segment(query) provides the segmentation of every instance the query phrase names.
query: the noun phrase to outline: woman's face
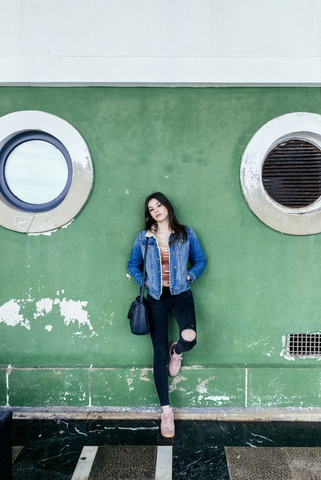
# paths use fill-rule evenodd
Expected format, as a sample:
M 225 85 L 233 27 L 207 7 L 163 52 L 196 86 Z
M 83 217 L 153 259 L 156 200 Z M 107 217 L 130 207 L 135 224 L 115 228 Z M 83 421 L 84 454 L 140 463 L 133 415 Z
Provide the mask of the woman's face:
M 168 211 L 166 207 L 162 205 L 159 201 L 153 198 L 148 203 L 148 207 L 151 217 L 158 223 L 163 221 L 168 218 Z

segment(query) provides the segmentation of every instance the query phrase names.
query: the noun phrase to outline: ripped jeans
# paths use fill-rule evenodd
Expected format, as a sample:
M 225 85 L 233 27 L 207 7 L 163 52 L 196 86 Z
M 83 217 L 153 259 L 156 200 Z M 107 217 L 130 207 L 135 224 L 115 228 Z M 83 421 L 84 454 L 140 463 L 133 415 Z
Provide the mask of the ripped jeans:
M 150 330 L 154 351 L 154 379 L 161 406 L 169 405 L 168 372 L 169 349 L 168 332 L 168 317 L 169 312 L 173 313 L 179 327 L 179 340 L 175 348 L 175 353 L 179 354 L 185 351 L 191 350 L 196 344 L 196 321 L 193 295 L 190 289 L 178 295 L 171 295 L 168 287 L 163 287 L 163 293 L 158 301 L 149 295 L 147 297 L 147 302 Z M 195 337 L 192 341 L 188 341 L 183 338 L 182 333 L 186 330 L 191 330 L 195 333 Z

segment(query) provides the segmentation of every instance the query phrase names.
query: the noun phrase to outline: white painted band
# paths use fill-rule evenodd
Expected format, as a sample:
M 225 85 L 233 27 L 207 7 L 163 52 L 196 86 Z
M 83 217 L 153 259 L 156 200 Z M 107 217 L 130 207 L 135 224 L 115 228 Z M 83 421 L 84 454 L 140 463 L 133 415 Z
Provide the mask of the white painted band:
M 98 446 L 85 446 L 83 448 L 75 470 L 71 480 L 88 480 L 95 457 L 98 450 Z
M 157 451 L 157 456 L 155 476 L 155 480 L 172 480 L 172 446 L 158 446 Z

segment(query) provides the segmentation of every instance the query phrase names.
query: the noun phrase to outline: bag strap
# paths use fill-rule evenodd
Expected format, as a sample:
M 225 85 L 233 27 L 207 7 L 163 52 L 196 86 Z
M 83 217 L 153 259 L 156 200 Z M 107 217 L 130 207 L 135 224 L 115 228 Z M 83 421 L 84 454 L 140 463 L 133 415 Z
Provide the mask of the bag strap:
M 143 301 L 143 298 L 145 285 L 144 281 L 145 275 L 146 262 L 147 252 L 149 237 L 146 237 L 146 242 L 144 258 L 143 269 L 142 283 L 140 291 L 140 303 L 144 302 Z

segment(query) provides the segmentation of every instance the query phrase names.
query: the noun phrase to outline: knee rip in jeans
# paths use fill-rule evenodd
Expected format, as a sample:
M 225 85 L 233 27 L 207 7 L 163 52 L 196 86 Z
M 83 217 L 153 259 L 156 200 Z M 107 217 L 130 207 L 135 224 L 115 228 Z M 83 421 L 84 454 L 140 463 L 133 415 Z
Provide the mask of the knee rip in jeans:
M 186 329 L 182 331 L 182 337 L 185 341 L 190 342 L 194 341 L 196 337 L 196 332 L 194 330 L 190 329 Z

